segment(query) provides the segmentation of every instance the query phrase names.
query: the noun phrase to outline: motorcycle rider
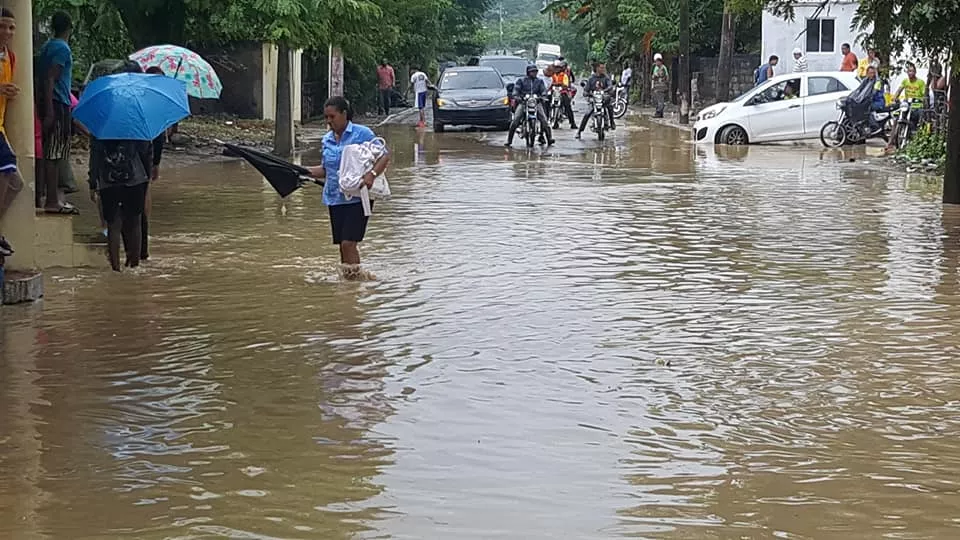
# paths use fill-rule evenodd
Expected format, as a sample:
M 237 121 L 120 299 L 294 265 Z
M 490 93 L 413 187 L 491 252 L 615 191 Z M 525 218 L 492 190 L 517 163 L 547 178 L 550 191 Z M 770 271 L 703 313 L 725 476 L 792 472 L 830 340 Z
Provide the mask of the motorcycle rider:
M 537 116 L 541 129 L 546 136 L 549 145 L 555 144 L 545 112 L 542 104 L 547 94 L 546 84 L 538 76 L 539 68 L 534 64 L 529 64 L 526 69 L 526 76 L 515 83 L 514 94 L 518 101 L 518 105 L 508 133 L 508 139 L 505 146 L 511 148 L 515 133 L 526 116 L 526 108 L 524 97 L 528 95 L 534 95 L 538 97 Z
M 882 129 L 875 117 L 874 113 L 887 110 L 885 95 L 885 91 L 883 81 L 879 78 L 877 68 L 870 64 L 866 69 L 865 74 L 865 79 L 872 81 L 874 91 L 868 118 L 868 123 L 870 130 L 870 136 L 876 136 Z
M 911 62 L 906 63 L 907 78 L 902 82 L 900 87 L 893 96 L 894 101 L 898 100 L 902 93 L 907 100 L 914 100 L 910 106 L 909 121 L 913 124 L 919 121 L 927 93 L 926 82 L 917 78 L 917 70 L 916 65 Z M 894 136 L 888 144 L 888 150 L 894 147 L 898 123 L 907 119 L 897 118 L 893 125 L 892 132 Z
M 595 68 L 595 73 L 591 76 L 586 85 L 587 95 L 592 98 L 593 91 L 599 89 L 604 91 L 603 104 L 603 108 L 608 116 L 611 131 L 616 129 L 614 118 L 612 100 L 611 94 L 614 88 L 614 84 L 612 80 L 606 73 L 606 67 L 604 63 L 598 63 Z M 586 126 L 593 114 L 592 106 L 584 115 L 575 138 L 579 139 Z
M 561 106 L 563 113 L 569 121 L 570 125 L 570 129 L 576 129 L 575 117 L 572 109 L 571 90 L 571 82 L 561 61 L 557 60 L 554 64 L 553 69 L 553 73 L 551 82 L 553 87 L 558 87 L 562 90 L 561 97 Z M 560 117 L 551 128 L 555 129 L 559 128 Z

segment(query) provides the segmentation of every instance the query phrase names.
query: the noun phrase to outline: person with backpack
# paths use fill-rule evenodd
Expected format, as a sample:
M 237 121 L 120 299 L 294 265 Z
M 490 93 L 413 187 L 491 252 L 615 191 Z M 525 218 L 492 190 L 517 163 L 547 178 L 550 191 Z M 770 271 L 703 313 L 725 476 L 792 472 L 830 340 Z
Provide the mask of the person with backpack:
M 91 197 L 95 202 L 99 199 L 103 219 L 107 225 L 108 257 L 113 270 L 120 273 L 120 244 L 124 245 L 126 256 L 126 266 L 133 268 L 140 265 L 142 242 L 141 222 L 153 158 L 152 141 L 124 140 L 103 140 L 91 137 L 89 168 L 89 182 Z
M 779 57 L 773 54 L 769 59 L 767 63 L 760 66 L 754 71 L 755 86 L 758 86 L 775 76 L 774 69 L 779 63 Z

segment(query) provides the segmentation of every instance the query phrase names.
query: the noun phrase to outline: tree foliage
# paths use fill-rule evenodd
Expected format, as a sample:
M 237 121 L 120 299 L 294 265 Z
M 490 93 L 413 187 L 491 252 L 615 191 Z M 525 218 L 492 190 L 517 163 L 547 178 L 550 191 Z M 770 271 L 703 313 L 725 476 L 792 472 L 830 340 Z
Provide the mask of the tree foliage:
M 78 68 L 75 72 L 79 78 L 90 63 L 105 58 L 124 57 L 138 48 L 153 44 L 169 43 L 198 47 L 248 41 L 279 43 L 289 47 L 307 49 L 309 57 L 324 56 L 330 43 L 341 47 L 345 55 L 347 73 L 360 79 L 348 82 L 347 88 L 365 89 L 371 86 L 375 63 L 381 58 L 403 65 L 417 64 L 427 69 L 439 59 L 479 52 L 482 48 L 480 24 L 490 5 L 490 0 L 231 0 L 227 2 L 220 0 L 35 0 L 35 17 L 46 21 L 55 10 L 67 10 L 75 20 L 74 50 Z M 358 95 L 360 103 L 373 96 Z

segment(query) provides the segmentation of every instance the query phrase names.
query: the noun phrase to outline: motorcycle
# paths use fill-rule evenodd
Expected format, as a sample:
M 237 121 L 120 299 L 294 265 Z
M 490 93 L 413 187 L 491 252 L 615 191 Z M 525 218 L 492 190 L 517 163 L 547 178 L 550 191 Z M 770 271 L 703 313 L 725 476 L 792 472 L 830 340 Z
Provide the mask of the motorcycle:
M 616 88 L 616 92 L 613 105 L 613 110 L 614 118 L 619 119 L 623 117 L 627 112 L 629 95 L 629 89 L 625 86 L 619 83 Z
M 919 114 L 919 109 L 912 108 L 915 103 L 922 103 L 922 100 L 916 99 L 907 99 L 900 102 L 897 114 L 897 126 L 896 141 L 898 149 L 904 149 L 907 145 L 916 131 L 918 122 L 914 117 L 913 112 L 915 111 Z
M 889 133 L 891 126 L 892 115 L 890 108 L 879 111 L 866 111 L 866 114 L 857 114 L 854 107 L 849 103 L 847 97 L 837 101 L 837 109 L 841 111 L 837 120 L 828 122 L 823 125 L 820 132 L 821 143 L 827 148 L 837 148 L 851 144 L 861 144 L 870 138 L 878 136 L 885 140 L 889 140 Z M 873 134 L 870 126 L 869 115 L 872 115 L 876 124 L 881 129 Z
M 592 104 L 593 108 L 592 125 L 592 130 L 597 134 L 600 141 L 604 141 L 606 132 L 609 128 L 609 120 L 607 117 L 607 112 L 604 106 L 604 99 L 606 96 L 606 92 L 598 89 L 592 92 Z
M 550 117 L 547 121 L 556 128 L 562 118 L 564 113 L 562 105 L 563 87 L 559 85 L 552 85 L 550 93 Z
M 524 118 L 520 126 L 520 135 L 526 142 L 527 148 L 532 148 L 541 136 L 541 128 L 538 116 L 538 111 L 539 99 L 536 95 L 528 94 L 522 99 L 522 105 L 524 108 Z

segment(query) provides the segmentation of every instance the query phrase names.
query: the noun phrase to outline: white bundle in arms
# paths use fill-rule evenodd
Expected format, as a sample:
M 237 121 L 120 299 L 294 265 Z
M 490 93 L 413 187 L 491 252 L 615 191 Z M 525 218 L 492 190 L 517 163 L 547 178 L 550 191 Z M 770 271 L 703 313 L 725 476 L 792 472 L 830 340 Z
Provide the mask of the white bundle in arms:
M 381 174 L 375 178 L 373 187 L 368 189 L 363 182 L 363 176 L 372 171 L 375 163 L 388 152 L 384 139 L 376 138 L 368 142 L 347 145 L 342 152 L 339 173 L 339 181 L 340 189 L 348 200 L 354 197 L 360 197 L 362 202 L 365 216 L 369 216 L 371 212 L 370 199 L 385 199 L 390 197 L 390 190 L 385 175 Z

